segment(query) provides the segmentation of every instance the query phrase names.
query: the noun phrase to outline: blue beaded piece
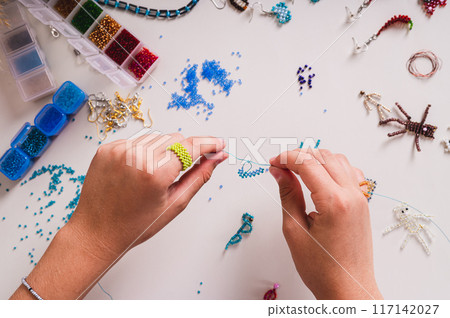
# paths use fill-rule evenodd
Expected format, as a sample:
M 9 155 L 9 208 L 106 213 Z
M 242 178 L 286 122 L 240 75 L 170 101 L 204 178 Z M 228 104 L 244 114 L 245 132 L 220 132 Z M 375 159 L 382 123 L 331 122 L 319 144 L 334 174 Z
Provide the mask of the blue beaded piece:
M 242 241 L 242 234 L 247 234 L 251 233 L 253 229 L 252 224 L 254 217 L 248 213 L 244 213 L 242 216 L 243 225 L 239 228 L 236 234 L 231 237 L 225 248 L 226 251 L 230 245 L 234 245 Z
M 246 171 L 244 173 L 244 168 L 245 164 L 238 170 L 238 174 L 242 179 L 250 177 L 251 178 L 261 174 L 267 171 L 269 169 L 258 168 L 252 171 L 250 171 L 251 167 Z
M 150 12 L 150 9 L 147 9 L 145 15 L 146 16 L 148 16 Z
M 292 17 L 290 11 L 287 6 L 285 2 L 279 2 L 274 6 L 272 7 L 271 12 L 276 15 L 276 19 L 277 18 L 279 23 L 282 24 L 284 24 L 290 21 Z
M 127 2 L 125 9 L 123 10 L 128 11 L 129 10 L 129 6 L 130 6 Z
M 138 14 L 140 10 L 140 7 L 138 6 L 136 6 L 135 13 Z
M 178 10 L 176 10 L 176 15 L 179 16 L 180 15 L 180 11 Z
M 115 4 L 115 8 L 118 8 L 120 4 L 120 1 L 118 0 L 116 0 Z
M 160 16 L 160 12 L 159 9 L 156 13 L 156 17 L 159 17 Z
M 171 11 L 167 10 L 166 17 L 170 17 L 171 15 L 170 16 L 170 12 Z

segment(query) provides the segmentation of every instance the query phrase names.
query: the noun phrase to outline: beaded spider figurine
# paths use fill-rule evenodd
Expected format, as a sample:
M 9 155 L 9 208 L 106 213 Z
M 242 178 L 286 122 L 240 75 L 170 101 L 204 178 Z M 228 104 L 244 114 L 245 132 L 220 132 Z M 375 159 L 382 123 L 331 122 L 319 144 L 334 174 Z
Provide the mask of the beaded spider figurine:
M 411 121 L 411 117 L 406 112 L 397 102 L 396 105 L 399 109 L 405 116 L 407 119 L 406 121 L 396 118 L 390 118 L 380 121 L 379 124 L 382 125 L 395 121 L 405 126 L 405 128 L 401 130 L 388 134 L 388 137 L 391 137 L 406 133 L 407 131 L 415 133 L 415 144 L 418 151 L 420 152 L 421 150 L 419 143 L 419 139 L 420 135 L 430 138 L 434 139 L 434 134 L 438 127 L 429 124 L 425 124 L 426 119 L 431 105 L 428 105 L 424 113 L 422 121 L 420 123 Z
M 420 214 L 411 214 L 407 205 L 403 203 L 403 204 L 394 208 L 393 211 L 395 215 L 399 222 L 388 227 L 384 230 L 383 235 L 385 235 L 398 228 L 403 227 L 407 230 L 407 235 L 404 240 L 400 248 L 403 250 L 406 246 L 412 236 L 414 236 L 422 246 L 426 253 L 430 255 L 431 252 L 427 244 L 421 235 L 422 232 L 426 233 L 427 236 L 431 243 L 432 234 L 428 227 L 419 223 L 420 219 L 424 220 L 428 220 L 428 216 Z
M 252 223 L 254 219 L 254 217 L 248 213 L 244 213 L 242 216 L 243 225 L 239 228 L 236 234 L 232 236 L 232 237 L 227 244 L 225 248 L 226 251 L 230 245 L 234 245 L 238 243 L 242 240 L 242 235 L 240 234 L 247 234 L 252 232 L 253 226 L 252 228 Z

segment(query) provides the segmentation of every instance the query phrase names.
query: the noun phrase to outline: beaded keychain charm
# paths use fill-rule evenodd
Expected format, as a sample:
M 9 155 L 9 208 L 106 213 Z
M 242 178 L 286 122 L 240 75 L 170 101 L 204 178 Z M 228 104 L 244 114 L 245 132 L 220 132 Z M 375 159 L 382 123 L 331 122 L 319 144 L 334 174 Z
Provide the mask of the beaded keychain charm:
M 443 7 L 446 6 L 447 2 L 447 0 L 422 0 L 423 2 L 423 8 L 426 13 L 426 14 L 430 16 L 434 14 L 435 9 L 439 6 L 439 7 Z
M 373 109 L 370 105 L 370 104 L 374 105 L 377 109 L 380 119 L 381 120 L 385 120 L 385 116 L 384 111 L 391 113 L 391 109 L 383 105 L 379 102 L 381 95 L 376 93 L 368 94 L 367 95 L 364 91 L 360 91 L 360 96 L 364 97 L 364 105 L 369 112 L 373 110 Z
M 232 237 L 227 244 L 225 248 L 226 251 L 230 245 L 234 245 L 239 243 L 242 239 L 242 235 L 240 234 L 248 234 L 252 232 L 253 226 L 252 228 L 252 223 L 254 219 L 254 217 L 248 213 L 244 213 L 242 216 L 243 225 L 239 228 L 236 234 L 232 236 Z
M 360 6 L 355 14 L 351 12 L 348 6 L 345 7 L 347 13 L 347 17 L 349 22 L 352 22 L 360 18 L 361 15 L 363 10 L 369 7 L 373 0 L 364 0 L 363 4 Z
M 270 15 L 275 16 L 279 24 L 282 25 L 290 21 L 292 17 L 290 11 L 287 6 L 285 2 L 280 2 L 273 6 L 271 10 L 269 11 L 265 10 L 260 2 L 257 2 L 252 4 L 250 14 L 251 14 L 249 22 L 251 22 L 253 15 L 254 8 L 255 6 L 259 6 L 262 13 L 266 15 Z
M 426 253 L 426 254 L 430 255 L 431 252 L 427 244 L 421 235 L 421 232 L 425 232 L 425 233 L 431 243 L 432 238 L 432 234 L 426 225 L 420 224 L 419 221 L 420 219 L 428 221 L 429 216 L 420 214 L 411 214 L 407 205 L 403 204 L 396 207 L 393 210 L 395 216 L 399 222 L 388 227 L 384 230 L 383 235 L 387 234 L 398 228 L 403 227 L 407 230 L 407 235 L 402 244 L 400 248 L 403 249 L 405 248 L 411 237 L 415 237 L 419 242 L 422 246 Z
M 276 289 L 277 289 L 281 286 L 277 283 L 275 283 L 273 287 L 273 289 L 268 290 L 264 295 L 263 299 L 266 300 L 276 300 L 277 298 L 277 294 Z
M 373 195 L 377 185 L 377 182 L 371 179 L 366 178 L 366 179 L 359 184 L 360 187 L 366 186 L 366 190 L 362 190 L 363 193 L 369 202 L 370 201 Z
M 405 128 L 401 130 L 388 134 L 388 137 L 391 137 L 406 133 L 407 131 L 415 133 L 415 144 L 418 151 L 420 152 L 421 150 L 419 143 L 419 139 L 420 135 L 430 138 L 434 139 L 434 134 L 437 129 L 437 126 L 432 125 L 424 123 L 428 115 L 429 109 L 432 105 L 428 105 L 424 113 L 422 121 L 420 123 L 411 121 L 411 117 L 406 112 L 397 102 L 396 105 L 400 111 L 404 114 L 407 119 L 406 121 L 396 118 L 389 118 L 385 120 L 381 120 L 378 124 L 383 125 L 394 121 L 399 123 L 405 126 Z
M 372 35 L 368 40 L 361 45 L 359 45 L 357 41 L 353 36 L 354 48 L 354 52 L 357 53 L 363 52 L 367 51 L 368 47 L 371 42 L 375 40 L 379 37 L 381 33 L 390 27 L 395 24 L 403 24 L 408 25 L 410 31 L 412 29 L 413 25 L 413 23 L 410 17 L 406 15 L 396 15 L 386 22 L 380 29 L 377 33 Z

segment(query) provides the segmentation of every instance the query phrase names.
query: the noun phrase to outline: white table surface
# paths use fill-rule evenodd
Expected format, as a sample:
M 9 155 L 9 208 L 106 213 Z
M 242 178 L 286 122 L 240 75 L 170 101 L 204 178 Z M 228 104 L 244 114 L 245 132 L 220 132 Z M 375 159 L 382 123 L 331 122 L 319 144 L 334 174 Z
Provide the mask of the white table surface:
M 448 207 L 449 154 L 445 154 L 440 139 L 450 137 L 449 124 L 450 43 L 448 35 L 449 7 L 437 10 L 433 17 L 428 18 L 416 2 L 407 0 L 376 1 L 360 20 L 352 25 L 346 23 L 345 4 L 356 10 L 362 1 L 339 1 L 323 0 L 314 5 L 305 0 L 288 3 L 292 11 L 292 21 L 280 28 L 275 21 L 256 12 L 252 22 L 248 22 L 248 11 L 240 14 L 228 6 L 219 12 L 208 0 L 202 0 L 188 16 L 171 21 L 146 20 L 120 11 L 108 11 L 160 55 L 160 63 L 139 92 L 144 99 L 144 108 L 150 106 L 155 129 L 169 133 L 181 128 L 184 135 L 217 135 L 225 138 L 248 137 L 255 141 L 260 137 L 276 137 L 321 138 L 321 147 L 346 154 L 353 165 L 362 168 L 366 175 L 378 181 L 377 193 L 387 195 L 409 203 L 429 215 L 446 233 L 450 233 L 450 215 Z M 279 282 L 279 299 L 310 299 L 314 297 L 300 280 L 281 232 L 281 214 L 276 183 L 268 173 L 253 180 L 243 180 L 237 176 L 238 165 L 224 163 L 216 171 L 213 178 L 194 199 L 184 213 L 148 242 L 132 250 L 100 281 L 103 286 L 115 299 L 259 299 L 274 282 Z M 388 299 L 448 299 L 450 295 L 450 242 L 431 224 L 435 237 L 431 246 L 432 254 L 428 257 L 416 241 L 411 241 L 405 250 L 399 251 L 405 234 L 403 229 L 382 237 L 383 228 L 395 222 L 392 209 L 398 203 L 375 196 L 370 203 L 376 275 L 382 294 Z M 28 253 L 34 247 L 35 260 L 41 256 L 49 242 L 35 235 L 34 224 L 41 221 L 44 231 L 54 231 L 66 213 L 64 206 L 74 195 L 69 183 L 49 213 L 55 213 L 55 221 L 46 224 L 46 215 L 37 220 L 31 213 L 42 205 L 30 196 L 30 192 L 40 193 L 47 188 L 48 174 L 22 187 L 0 175 L 0 221 L 0 256 L 0 298 L 7 298 L 32 267 Z M 186 111 L 166 110 L 172 92 L 180 92 L 180 73 L 188 60 L 201 65 L 205 59 L 217 59 L 231 74 L 231 79 L 242 79 L 242 86 L 235 85 L 229 96 L 211 95 L 212 85 L 203 81 L 200 85 L 200 94 L 217 105 L 208 122 L 200 115 L 197 124 Z M 28 15 L 57 84 L 70 80 L 89 93 L 102 91 L 111 96 L 117 89 L 125 96 L 130 90 L 120 89 L 75 56 L 65 38 L 53 39 L 47 27 Z M 361 89 L 382 94 L 384 104 L 391 106 L 398 100 L 415 120 L 420 119 L 427 104 L 433 104 L 427 121 L 438 126 L 435 141 L 421 139 L 422 153 L 415 152 L 412 135 L 389 139 L 385 136 L 397 126 L 379 127 L 377 112 L 367 113 L 358 94 Z M 85 173 L 98 146 L 94 126 L 86 121 L 87 110 L 83 109 L 34 166 L 63 163 L 74 168 L 77 175 Z M 6 151 L 13 136 L 25 121 L 31 121 L 43 105 L 50 102 L 50 97 L 29 104 L 21 101 L 14 81 L 6 67 L 0 78 L 1 109 L 0 124 L 1 129 L 0 150 Z M 431 79 L 419 80 L 408 74 L 405 64 L 411 54 L 422 49 L 433 50 L 444 62 L 442 69 Z M 352 55 L 352 36 L 364 41 L 395 14 L 408 14 L 414 19 L 414 29 L 409 32 L 404 28 L 387 30 L 364 54 Z M 253 233 L 245 236 L 240 244 L 224 253 L 225 244 L 241 225 L 241 215 L 247 211 L 255 216 Z M 298 66 L 312 63 L 316 76 L 312 89 L 299 96 L 295 73 Z M 108 141 L 129 137 L 140 130 L 141 124 L 135 123 L 109 137 Z M 260 149 L 267 160 L 278 153 L 277 147 L 266 142 Z M 108 299 L 97 285 L 86 298 L 91 299 Z M 238 142 L 238 156 L 245 157 L 248 152 L 242 142 Z M 139 4 L 158 6 L 158 1 L 134 1 Z M 169 5 L 174 8 L 184 5 L 186 1 L 178 0 Z M 251 125 L 270 104 L 274 104 L 255 123 Z M 28 229 L 18 228 L 18 224 L 28 224 Z M 230 55 L 237 50 L 243 58 Z M 273 2 L 262 1 L 269 9 Z M 19 242 L 24 235 L 30 235 L 27 240 Z M 307 210 L 314 210 L 310 200 Z M 86 135 L 94 137 L 91 141 L 85 139 Z

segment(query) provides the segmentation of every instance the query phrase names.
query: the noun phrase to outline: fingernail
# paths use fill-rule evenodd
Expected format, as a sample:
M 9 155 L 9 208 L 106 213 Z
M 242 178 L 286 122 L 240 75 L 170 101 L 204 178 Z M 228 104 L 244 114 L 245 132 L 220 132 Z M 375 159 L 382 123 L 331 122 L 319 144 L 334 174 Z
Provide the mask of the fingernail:
M 226 143 L 225 139 L 221 138 L 222 144 L 222 149 L 226 147 Z
M 273 164 L 275 161 L 276 157 L 274 157 L 270 159 L 269 162 L 271 164 Z

